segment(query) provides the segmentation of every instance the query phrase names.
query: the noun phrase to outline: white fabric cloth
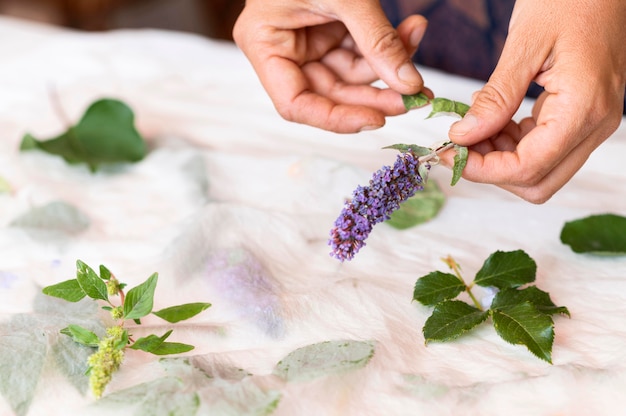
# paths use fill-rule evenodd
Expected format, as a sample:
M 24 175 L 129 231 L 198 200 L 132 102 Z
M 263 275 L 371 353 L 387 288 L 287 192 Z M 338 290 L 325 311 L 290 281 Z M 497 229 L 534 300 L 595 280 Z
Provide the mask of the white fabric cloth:
M 451 118 L 424 119 L 428 110 L 418 110 L 390 119 L 384 128 L 355 135 L 338 135 L 283 120 L 277 114 L 244 56 L 234 45 L 187 34 L 150 30 L 86 34 L 1 18 L 0 23 L 0 174 L 13 190 L 0 195 L 0 321 L 5 345 L 14 331 L 21 334 L 20 317 L 39 316 L 40 288 L 74 277 L 77 258 L 94 267 L 104 264 L 131 287 L 159 272 L 155 309 L 187 302 L 210 302 L 213 306 L 188 322 L 175 325 L 170 341 L 187 342 L 197 347 L 185 355 L 214 369 L 237 368 L 247 374 L 236 380 L 225 377 L 236 398 L 218 412 L 208 405 L 226 390 L 199 389 L 199 414 L 258 414 L 246 407 L 252 393 L 279 400 L 274 415 L 614 415 L 622 413 L 626 399 L 626 259 L 575 254 L 558 240 L 564 222 L 602 212 L 626 214 L 625 124 L 595 152 L 577 175 L 547 203 L 536 207 L 494 187 L 462 181 L 450 188 L 450 171 L 438 166 L 432 173 L 448 197 L 444 208 L 434 220 L 403 232 L 378 224 L 357 258 L 342 264 L 329 256 L 328 233 L 344 202 L 358 184 L 366 184 L 374 170 L 395 160 L 395 151 L 380 149 L 392 143 L 415 143 L 428 146 L 445 138 Z M 552 366 L 536 358 L 522 346 L 506 344 L 489 324 L 451 343 L 425 345 L 421 329 L 431 310 L 410 301 L 416 278 L 435 270 L 447 270 L 441 258 L 451 254 L 470 279 L 492 251 L 524 249 L 538 264 L 537 285 L 570 310 L 572 319 L 556 316 Z M 105 168 L 93 174 L 83 165 L 67 165 L 62 159 L 39 152 L 19 152 L 20 139 L 27 131 L 40 138 L 54 137 L 79 118 L 89 103 L 100 97 L 120 98 L 134 108 L 138 130 L 146 137 L 151 150 L 143 162 Z M 365 367 L 308 381 L 284 382 L 272 374 L 277 362 L 298 348 L 327 340 L 372 340 L 376 353 Z M 56 371 L 48 358 L 25 414 L 104 414 L 108 412 Z M 85 229 L 68 232 L 36 231 L 10 224 L 33 208 L 59 201 L 82 212 L 89 222 Z M 109 395 L 155 379 L 160 373 L 158 357 L 132 350 L 106 390 Z M 439 96 L 467 102 L 480 83 L 423 68 L 426 84 Z M 137 332 L 162 334 L 168 326 L 149 316 Z M 60 336 L 56 326 L 42 320 L 41 333 L 52 341 Z M 14 415 L 10 401 L 0 388 L 0 414 Z M 23 378 L 13 378 L 10 383 L 34 383 L 26 369 Z M 122 405 L 118 414 L 149 414 Z M 524 102 L 519 115 L 528 114 L 531 102 Z

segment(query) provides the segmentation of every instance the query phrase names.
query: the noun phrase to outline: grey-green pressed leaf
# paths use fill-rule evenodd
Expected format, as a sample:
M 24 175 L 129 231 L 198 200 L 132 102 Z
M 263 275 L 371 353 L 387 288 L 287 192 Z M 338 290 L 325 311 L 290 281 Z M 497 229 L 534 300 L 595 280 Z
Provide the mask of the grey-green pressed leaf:
M 464 291 L 466 286 L 458 277 L 452 274 L 435 271 L 419 278 L 414 287 L 413 299 L 425 305 L 434 306 L 442 301 L 454 298 Z
M 405 144 L 399 143 L 383 147 L 383 149 L 390 149 L 397 150 L 402 153 L 407 153 L 411 152 L 415 155 L 419 157 L 428 155 L 432 153 L 434 149 L 413 144 Z
M 77 260 L 76 265 L 77 270 L 76 279 L 83 290 L 89 297 L 96 300 L 98 299 L 108 301 L 108 291 L 105 283 L 95 272 L 92 268 L 80 260 Z
M 451 181 L 451 186 L 453 186 L 459 181 L 462 176 L 463 171 L 467 163 L 468 156 L 469 152 L 467 147 L 454 144 L 454 148 L 456 153 L 454 157 L 454 163 L 452 171 L 453 175 Z
M 530 302 L 524 302 L 510 307 L 504 307 L 491 310 L 493 322 L 497 333 L 506 341 L 512 344 L 524 345 L 537 357 L 550 363 L 552 363 L 551 354 L 554 337 L 554 327 L 552 317 L 541 312 Z
M 457 115 L 461 117 L 464 117 L 470 107 L 466 104 L 448 99 L 444 98 L 435 98 L 431 101 L 432 107 L 431 111 L 427 118 L 442 115 Z
M 106 163 L 129 162 L 139 161 L 145 156 L 147 149 L 145 142 L 134 126 L 134 115 L 131 109 L 123 102 L 115 99 L 104 98 L 93 102 L 88 108 L 78 123 L 57 137 L 47 140 L 39 140 L 29 134 L 24 135 L 20 148 L 21 151 L 37 149 L 63 157 L 69 163 L 86 163 L 92 170 L 96 170 L 99 165 Z
M 60 330 L 60 334 L 61 333 L 70 337 L 76 342 L 83 345 L 91 347 L 97 347 L 100 340 L 98 336 L 93 332 L 87 329 L 75 324 L 71 324 L 66 327 Z
M 535 306 L 542 313 L 550 315 L 557 314 L 562 314 L 570 316 L 569 310 L 565 307 L 555 305 L 551 299 L 548 293 L 539 289 L 535 286 L 531 286 L 523 289 L 518 289 L 510 288 L 499 291 L 494 298 L 491 305 L 491 309 L 495 309 L 508 308 L 525 302 L 529 302 Z
M 462 301 L 454 300 L 446 300 L 436 305 L 431 316 L 426 321 L 423 330 L 426 343 L 433 341 L 444 342 L 455 339 L 486 320 L 490 312 L 482 311 Z
M 154 273 L 143 283 L 129 290 L 125 298 L 123 307 L 125 319 L 138 319 L 144 317 L 152 312 L 154 295 L 158 278 L 158 274 Z
M 430 102 L 430 98 L 421 92 L 416 94 L 410 95 L 402 95 L 403 103 L 406 110 L 410 110 L 416 108 L 422 107 L 426 105 Z
M 395 211 L 391 214 L 390 219 L 385 222 L 396 229 L 406 229 L 428 221 L 436 216 L 440 211 L 444 204 L 446 199 L 445 195 L 441 190 L 435 181 L 425 183 L 423 191 L 417 193 L 412 197 L 402 203 L 399 209 Z
M 86 295 L 85 291 L 81 287 L 77 279 L 72 279 L 42 288 L 42 293 L 51 296 L 63 299 L 70 302 L 77 302 L 84 298 Z
M 188 319 L 196 315 L 209 308 L 212 305 L 209 303 L 189 303 L 170 307 L 153 312 L 153 314 L 171 323 L 174 323 Z
M 565 223 L 560 234 L 560 239 L 562 243 L 569 245 L 574 252 L 579 253 L 589 253 L 603 255 L 626 255 L 626 217 L 614 214 L 608 213 L 606 214 L 594 215 Z
M 171 334 L 174 330 L 170 330 L 160 337 L 152 334 L 138 339 L 130 346 L 131 349 L 140 350 L 147 352 L 151 352 L 159 347 Z
M 72 205 L 62 201 L 54 201 L 45 205 L 35 207 L 16 218 L 11 221 L 9 225 L 15 227 L 46 231 L 56 231 L 71 234 L 76 234 L 81 232 L 88 228 L 90 224 L 90 219 L 82 212 Z
M 492 286 L 502 289 L 507 288 L 515 288 L 534 281 L 536 274 L 536 263 L 529 255 L 522 250 L 517 250 L 508 252 L 498 251 L 491 254 L 484 263 L 482 267 L 477 273 L 474 280 L 475 284 L 485 287 Z
M 374 343 L 366 341 L 342 340 L 338 341 L 329 341 L 308 345 L 292 352 L 278 362 L 273 373 L 288 381 L 298 381 L 309 380 L 332 374 L 336 374 L 364 367 L 370 360 L 374 353 Z

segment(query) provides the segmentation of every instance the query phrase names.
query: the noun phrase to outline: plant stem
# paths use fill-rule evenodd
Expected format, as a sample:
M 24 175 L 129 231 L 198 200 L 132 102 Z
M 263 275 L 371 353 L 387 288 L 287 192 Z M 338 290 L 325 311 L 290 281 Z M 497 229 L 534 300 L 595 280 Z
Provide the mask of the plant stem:
M 431 164 L 436 165 L 439 161 L 439 154 L 447 150 L 451 149 L 455 145 L 451 141 L 447 141 L 435 149 L 427 155 L 419 157 L 418 160 L 421 163 L 431 162 Z

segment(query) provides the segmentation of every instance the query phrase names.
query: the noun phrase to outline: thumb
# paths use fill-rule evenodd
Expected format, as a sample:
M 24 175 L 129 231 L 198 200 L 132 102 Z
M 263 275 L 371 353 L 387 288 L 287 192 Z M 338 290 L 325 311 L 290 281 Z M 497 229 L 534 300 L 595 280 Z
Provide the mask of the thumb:
M 479 142 L 494 135 L 503 129 L 512 118 L 519 107 L 531 82 L 536 76 L 541 65 L 537 66 L 533 63 L 525 51 L 509 43 L 504 49 L 501 57 L 494 71 L 483 88 L 473 95 L 471 106 L 464 118 L 451 126 L 449 133 L 450 140 L 461 145 L 468 146 Z
M 344 9 L 339 18 L 343 21 L 363 56 L 378 76 L 382 80 L 391 88 L 402 94 L 414 94 L 421 90 L 424 85 L 423 80 L 412 61 L 407 49 L 412 51 L 416 49 L 423 35 L 427 25 L 426 18 L 414 16 L 402 24 L 403 37 L 395 30 L 387 18 L 378 1 L 361 1 L 357 11 L 351 2 L 338 2 L 353 9 Z M 405 45 L 401 39 L 406 36 L 409 45 Z

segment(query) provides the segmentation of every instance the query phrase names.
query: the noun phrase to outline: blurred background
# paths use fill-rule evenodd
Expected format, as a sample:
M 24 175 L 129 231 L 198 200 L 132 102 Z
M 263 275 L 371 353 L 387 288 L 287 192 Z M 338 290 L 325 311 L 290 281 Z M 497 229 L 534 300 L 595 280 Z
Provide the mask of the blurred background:
M 97 31 L 127 28 L 158 28 L 197 33 L 214 38 L 232 40 L 232 27 L 238 15 L 243 8 L 245 0 L 0 0 L 0 14 L 77 29 L 89 31 Z

